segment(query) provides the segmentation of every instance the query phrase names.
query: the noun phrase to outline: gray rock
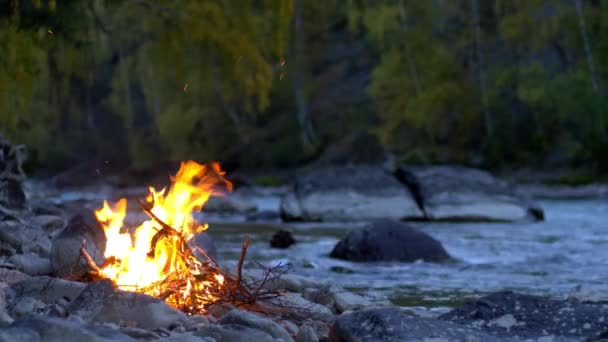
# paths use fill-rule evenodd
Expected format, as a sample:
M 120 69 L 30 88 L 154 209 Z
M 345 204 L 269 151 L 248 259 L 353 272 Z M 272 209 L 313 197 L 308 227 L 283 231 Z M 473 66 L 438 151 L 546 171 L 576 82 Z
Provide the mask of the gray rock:
M 1 282 L 0 283 L 0 306 L 2 305 L 6 305 L 7 303 L 7 297 L 10 295 L 11 289 L 7 283 Z
M 281 198 L 280 205 L 280 215 L 283 220 L 288 221 L 293 221 L 300 220 L 304 219 L 304 214 L 298 199 L 294 193 L 288 193 Z
M 6 222 L 0 222 L 0 241 L 4 241 L 14 247 L 18 252 L 23 253 L 33 252 L 43 256 L 49 256 L 51 248 L 51 241 L 47 233 L 37 226 L 33 226 L 13 221 Z
M 193 315 L 189 317 L 190 322 L 194 324 L 209 324 L 209 318 L 203 315 Z
M 125 334 L 129 336 L 137 339 L 152 340 L 159 339 L 160 335 L 154 332 L 142 329 L 131 327 L 121 327 L 120 331 Z
M 318 342 L 319 340 L 313 328 L 309 325 L 308 324 L 304 324 L 299 329 L 295 339 L 295 342 Z
M 92 320 L 103 308 L 106 303 L 106 301 L 115 291 L 113 284 L 108 278 L 100 281 L 89 283 L 71 303 L 67 309 L 68 313 L 71 315 L 76 315 L 87 321 Z
M 256 315 L 252 313 L 236 309 L 234 309 L 227 313 L 219 322 L 220 324 L 224 325 L 228 324 L 245 326 L 253 329 L 265 332 L 273 338 L 283 341 L 288 342 L 293 340 L 287 331 L 281 326 L 269 319 Z
M 154 341 L 163 342 L 222 342 L 212 337 L 208 336 L 195 336 L 194 333 L 186 333 L 184 334 L 172 335 L 167 337 L 163 337 Z M 249 341 L 252 342 L 254 341 Z
M 0 328 L 13 322 L 15 320 L 9 315 L 7 307 L 7 302 L 8 304 L 7 298 L 10 292 L 10 289 L 6 283 L 0 282 Z
M 245 326 L 236 324 L 226 324 L 224 325 L 211 325 L 203 327 L 197 331 L 194 335 L 220 342 L 276 342 L 278 341 L 266 332 Z
M 464 305 L 440 317 L 440 319 L 464 325 L 475 326 L 499 336 L 515 336 L 529 338 L 535 338 L 547 335 L 578 338 L 590 337 L 608 330 L 608 305 L 596 303 L 581 303 L 573 301 L 554 300 L 543 297 L 519 294 L 508 291 L 501 291 L 483 297 L 476 301 Z
M 304 298 L 301 293 L 283 293 L 281 297 L 274 300 L 279 307 L 287 307 L 291 309 L 291 315 L 296 319 L 312 319 L 325 322 L 329 322 L 333 320 L 334 316 L 333 312 L 327 307 Z
M 54 278 L 45 276 L 40 276 L 36 277 L 32 277 L 12 285 L 12 288 L 17 298 L 24 296 L 35 298 L 47 304 L 54 304 L 65 300 L 72 301 L 83 291 L 86 286 L 84 283 L 70 281 L 58 278 Z
M 53 240 L 51 252 L 51 261 L 54 272 L 60 276 L 67 276 L 76 275 L 87 271 L 88 267 L 85 262 L 80 253 L 80 248 L 86 240 L 86 250 L 99 266 L 104 263 L 104 254 L 107 241 L 103 229 L 92 212 L 86 212 L 82 214 L 74 216 L 63 231 Z
M 30 278 L 30 276 L 26 274 L 16 270 L 13 270 L 4 268 L 0 268 L 0 282 L 6 283 L 10 286 L 14 284 Z
M 50 233 L 63 229 L 66 225 L 65 219 L 59 216 L 51 215 L 40 215 L 34 216 L 31 220 L 32 224 L 36 225 L 42 228 L 45 232 Z
M 272 248 L 285 249 L 296 243 L 295 239 L 292 232 L 285 230 L 281 229 L 271 236 L 270 245 Z
M 342 313 L 346 311 L 358 310 L 365 308 L 369 308 L 373 305 L 371 301 L 365 297 L 361 295 L 352 292 L 337 288 L 334 287 L 330 288 L 335 307 L 337 313 Z
M 81 292 L 79 297 L 75 299 L 68 309 L 70 313 L 81 317 L 90 322 L 102 322 L 123 325 L 127 323 L 132 326 L 139 328 L 151 330 L 158 328 L 163 328 L 167 329 L 176 323 L 188 324 L 188 318 L 184 313 L 172 307 L 158 299 L 144 294 L 117 290 L 113 289 L 110 282 L 106 280 L 89 284 L 85 290 Z
M 237 213 L 245 213 L 252 212 L 257 210 L 257 205 L 253 202 L 242 196 L 237 193 L 228 194 L 219 196 L 212 196 L 204 206 L 203 211 L 206 212 Z
M 496 178 L 486 171 L 458 166 L 405 166 L 397 169 L 396 174 L 401 181 L 409 186 L 418 203 L 424 210 L 426 218 L 434 220 L 473 220 L 514 221 L 528 219 L 542 220 L 545 216 L 542 210 L 521 194 L 515 191 L 515 187 L 506 182 Z
M 412 218 L 422 218 L 423 214 L 418 205 L 411 196 L 407 188 L 394 177 L 379 166 L 361 166 L 331 167 L 309 171 L 298 175 L 295 180 L 294 193 L 283 198 L 281 203 L 282 217 L 286 219 L 313 221 L 349 221 L 379 219 L 383 218 L 398 220 Z
M 0 329 L 0 342 L 36 342 L 41 341 L 40 336 L 36 331 L 30 329 L 22 328 L 11 327 L 11 328 Z
M 41 313 L 45 306 L 45 304 L 39 300 L 29 297 L 20 297 L 11 307 L 11 316 L 17 319 Z
M 17 251 L 15 247 L 8 243 L 4 241 L 0 241 L 0 255 L 7 256 L 11 256 L 17 253 Z
M 41 341 L 50 342 L 81 341 L 109 342 L 114 341 L 135 342 L 136 340 L 116 330 L 103 326 L 99 326 L 84 324 L 79 324 L 73 321 L 49 317 L 39 316 L 33 316 L 25 319 L 17 321 L 10 326 L 14 328 L 24 329 L 36 332 L 40 337 Z
M 26 254 L 19 254 L 12 256 L 8 259 L 9 262 L 16 266 L 16 269 L 25 273 L 32 276 L 43 275 L 48 275 L 53 272 L 50 260 L 47 258 L 40 257 L 39 255 L 31 253 Z
M 407 315 L 396 309 L 383 308 L 358 311 L 342 315 L 338 317 L 331 328 L 329 336 L 330 341 L 369 342 L 377 341 L 390 342 L 415 341 L 472 341 L 489 342 L 502 340 L 486 334 L 478 330 L 435 319 Z
M 324 286 L 317 288 L 307 288 L 302 291 L 302 297 L 310 301 L 324 306 L 331 310 L 334 313 L 336 313 L 335 302 L 333 294 L 333 291 L 340 291 L 334 286 Z
M 352 231 L 335 246 L 330 255 L 331 257 L 353 261 L 392 261 L 413 262 L 419 260 L 430 262 L 438 262 L 447 261 L 451 259 L 439 241 L 436 240 L 429 235 L 404 223 L 385 220 L 373 222 L 364 227 Z

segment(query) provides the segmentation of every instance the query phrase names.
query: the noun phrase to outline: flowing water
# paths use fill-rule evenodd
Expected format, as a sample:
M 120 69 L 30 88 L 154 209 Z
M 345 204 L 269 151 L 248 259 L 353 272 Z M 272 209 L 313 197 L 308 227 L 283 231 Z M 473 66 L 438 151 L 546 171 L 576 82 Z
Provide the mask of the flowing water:
M 339 239 L 358 224 L 349 223 L 293 224 L 264 224 L 240 222 L 212 222 L 209 232 L 216 240 L 221 259 L 233 266 L 238 257 L 242 240 L 246 234 L 251 240 L 247 260 L 260 260 L 268 265 L 288 264 L 293 272 L 316 280 L 370 293 L 378 299 L 387 299 L 398 305 L 434 311 L 442 311 L 471 297 L 496 290 L 509 289 L 525 293 L 567 297 L 581 285 L 601 293 L 608 293 L 608 201 L 546 201 L 541 203 L 546 212 L 546 221 L 539 223 L 411 223 L 442 242 L 448 252 L 460 261 L 453 264 L 436 264 L 420 262 L 411 264 L 397 263 L 353 263 L 329 258 L 328 254 Z M 268 242 L 272 234 L 283 227 L 292 230 L 298 243 L 287 250 L 271 249 Z
M 251 237 L 245 268 L 255 268 L 254 260 L 269 266 L 281 264 L 289 266 L 291 272 L 319 282 L 334 284 L 356 291 L 362 291 L 381 301 L 387 300 L 396 304 L 431 314 L 444 311 L 470 298 L 492 291 L 507 289 L 525 293 L 564 297 L 571 295 L 580 285 L 597 293 L 608 293 L 608 201 L 595 200 L 563 201 L 541 201 L 547 220 L 539 223 L 410 223 L 441 241 L 448 252 L 460 261 L 451 264 L 413 263 L 355 263 L 328 258 L 328 254 L 339 239 L 363 223 L 294 223 L 268 222 L 264 223 L 246 222 L 242 216 L 201 215 L 200 219 L 210 223 L 209 234 L 215 238 L 220 261 L 224 265 L 234 268 L 241 250 L 241 244 L 245 236 Z M 280 229 L 292 230 L 298 243 L 287 250 L 269 248 L 270 237 Z M 254 197 L 260 210 L 278 210 L 278 195 L 270 195 Z M 55 201 L 73 200 L 74 196 L 100 204 L 106 193 L 65 195 Z

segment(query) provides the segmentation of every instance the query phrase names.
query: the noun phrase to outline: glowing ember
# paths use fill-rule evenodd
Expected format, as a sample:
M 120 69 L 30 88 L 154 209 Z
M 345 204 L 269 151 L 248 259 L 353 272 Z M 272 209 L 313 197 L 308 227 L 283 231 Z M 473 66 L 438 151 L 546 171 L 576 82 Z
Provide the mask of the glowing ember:
M 163 299 L 168 303 L 186 311 L 201 312 L 206 304 L 216 301 L 225 290 L 225 278 L 220 269 L 212 261 L 202 262 L 195 257 L 186 243 L 197 233 L 206 230 L 208 225 L 197 222 L 192 215 L 192 211 L 200 211 L 211 195 L 216 195 L 218 186 L 222 186 L 231 191 L 232 184 L 223 177 L 224 174 L 217 163 L 207 166 L 191 161 L 183 162 L 168 191 L 164 187 L 160 192 L 150 186 L 146 203 L 139 203 L 152 219 L 144 222 L 135 229 L 132 235 L 125 228 L 123 222 L 126 214 L 127 200 L 122 198 L 112 207 L 105 200 L 103 207 L 95 212 L 97 218 L 103 227 L 107 238 L 107 246 L 105 252 L 106 262 L 99 270 L 99 275 L 111 279 L 121 289 L 149 294 Z

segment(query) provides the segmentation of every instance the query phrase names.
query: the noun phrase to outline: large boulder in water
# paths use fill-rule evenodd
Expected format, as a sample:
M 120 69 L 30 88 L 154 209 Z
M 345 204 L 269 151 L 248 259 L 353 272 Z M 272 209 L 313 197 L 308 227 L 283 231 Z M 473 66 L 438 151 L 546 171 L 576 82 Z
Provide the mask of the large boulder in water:
M 284 197 L 281 203 L 281 213 L 284 219 L 291 220 L 320 221 L 345 221 L 383 219 L 392 219 L 396 220 L 418 218 L 423 218 L 422 212 L 410 194 L 409 190 L 394 177 L 379 166 L 360 165 L 356 166 L 330 167 L 303 172 L 295 177 L 294 192 Z
M 409 186 L 419 205 L 423 208 L 427 219 L 436 220 L 478 220 L 501 221 L 514 221 L 528 219 L 542 220 L 544 216 L 543 211 L 524 196 L 515 191 L 515 187 L 505 181 L 496 178 L 486 171 L 459 166 L 405 166 L 397 169 L 396 174 L 401 181 Z
M 419 260 L 431 262 L 438 262 L 447 261 L 451 259 L 439 241 L 436 240 L 427 234 L 404 223 L 385 220 L 373 222 L 362 228 L 352 231 L 336 245 L 330 255 L 331 257 L 353 261 L 392 261 L 413 262 Z

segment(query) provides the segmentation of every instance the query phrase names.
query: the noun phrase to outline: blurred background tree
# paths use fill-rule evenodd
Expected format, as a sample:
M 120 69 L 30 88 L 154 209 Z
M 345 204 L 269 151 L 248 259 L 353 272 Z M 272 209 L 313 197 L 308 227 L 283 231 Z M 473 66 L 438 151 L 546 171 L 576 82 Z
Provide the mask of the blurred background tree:
M 164 161 L 191 158 L 201 160 L 218 159 L 240 167 L 288 167 L 310 162 L 363 162 L 380 160 L 382 149 L 394 154 L 400 161 L 422 163 L 461 163 L 496 168 L 588 167 L 598 172 L 608 170 L 608 106 L 605 83 L 608 75 L 608 2 L 595 0 L 348 0 L 309 1 L 301 0 L 177 0 L 95 0 L 78 2 L 54 0 L 0 0 L 0 133 L 31 146 L 33 165 L 49 170 L 67 168 L 86 161 L 111 159 L 115 163 L 143 169 Z

